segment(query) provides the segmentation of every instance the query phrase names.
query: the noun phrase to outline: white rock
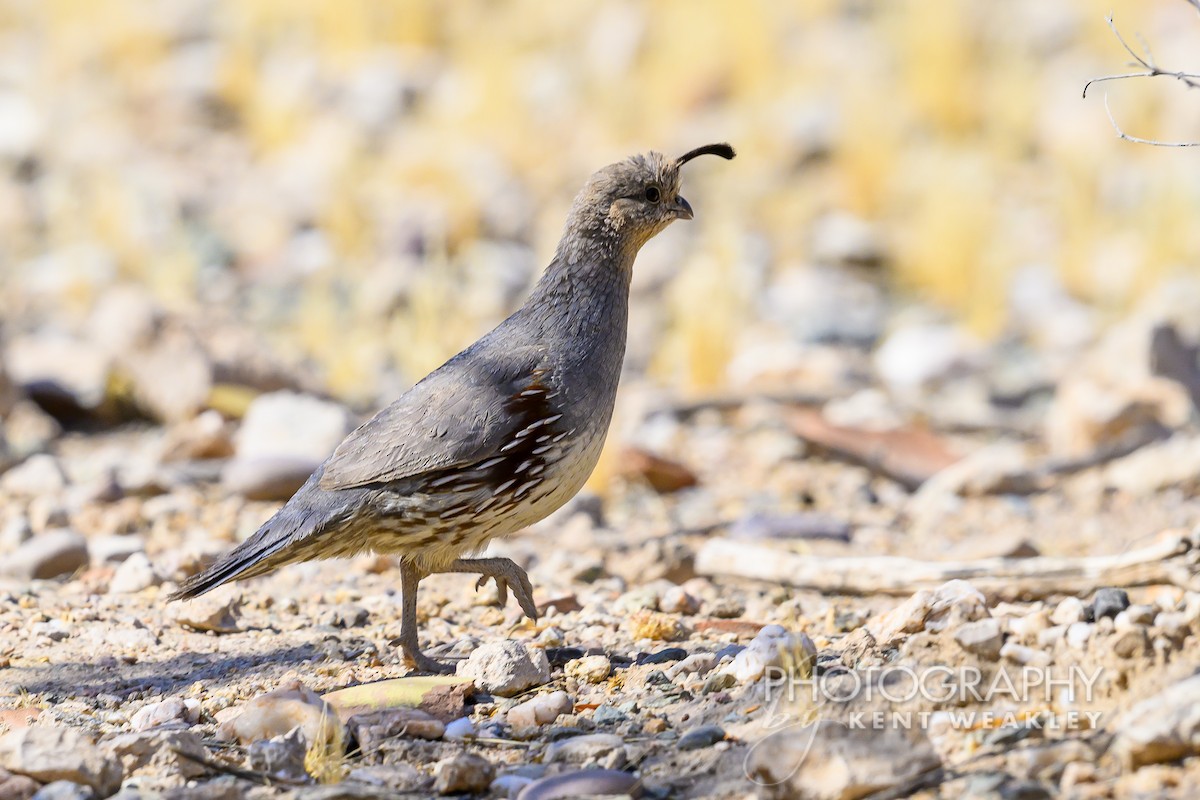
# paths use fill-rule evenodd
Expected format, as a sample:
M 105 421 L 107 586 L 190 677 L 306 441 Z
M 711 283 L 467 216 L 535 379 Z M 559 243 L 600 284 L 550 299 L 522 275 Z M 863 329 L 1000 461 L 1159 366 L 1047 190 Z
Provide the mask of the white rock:
M 1014 636 L 1026 641 L 1031 641 L 1036 639 L 1040 633 L 1050 627 L 1048 613 L 1043 609 L 1037 609 L 1023 616 L 1007 617 L 1007 627 Z
M 259 396 L 250 405 L 234 438 L 235 451 L 238 458 L 276 457 L 292 457 L 323 461 L 348 433 L 353 421 L 347 410 L 339 404 L 291 392 L 276 392 Z
M 189 419 L 202 409 L 211 392 L 213 381 L 213 368 L 204 349 L 190 332 L 176 326 L 168 326 L 135 351 L 122 355 L 119 360 L 122 369 L 132 381 L 134 399 L 139 407 L 157 420 L 171 422 Z
M 458 674 L 472 679 L 477 687 L 483 691 L 502 696 L 512 696 L 526 689 L 546 683 L 550 678 L 549 662 L 542 650 L 529 648 L 520 642 L 505 640 L 485 644 L 475 649 L 466 660 L 458 664 Z
M 117 567 L 109 584 L 109 592 L 119 594 L 139 592 L 149 587 L 158 585 L 162 583 L 162 578 L 158 575 L 148 557 L 143 552 L 138 552 L 131 555 Z
M 461 717 L 446 724 L 442 738 L 451 741 L 463 741 L 469 738 L 476 736 L 476 730 L 472 721 L 467 717 Z
M 1084 604 L 1079 598 L 1071 596 L 1062 600 L 1055 609 L 1050 616 L 1050 621 L 1057 625 L 1069 625 L 1084 619 Z
M 978 357 L 979 345 L 957 326 L 943 324 L 930 324 L 904 327 L 889 335 L 874 355 L 874 365 L 881 378 L 894 392 L 909 393 L 970 366 Z
M 1001 649 L 1000 656 L 1023 666 L 1040 667 L 1049 666 L 1052 660 L 1051 655 L 1046 652 L 1017 644 L 1010 641 L 1005 643 Z
M 23 462 L 5 472 L 0 480 L 0 489 L 9 494 L 28 497 L 56 494 L 64 489 L 67 482 L 66 477 L 57 460 L 51 454 L 33 454 Z
M 1067 627 L 1065 637 L 1069 646 L 1078 650 L 1085 650 L 1087 646 L 1087 642 L 1091 639 L 1095 629 L 1094 625 L 1084 622 L 1076 622 L 1071 624 Z
M 351 429 L 353 420 L 346 409 L 338 404 L 291 392 L 276 392 L 259 396 L 251 403 L 234 439 L 236 456 L 224 466 L 221 483 L 229 490 L 240 493 L 252 499 L 287 499 L 319 464 L 325 460 Z
M 100 745 L 108 757 L 122 766 L 126 779 L 169 774 L 177 775 L 185 779 L 199 777 L 209 773 L 203 765 L 178 754 L 182 752 L 192 756 L 203 758 L 207 755 L 207 751 L 198 735 L 183 729 L 158 728 L 150 731 L 108 735 Z M 199 716 L 199 702 L 189 699 L 190 703 L 195 703 L 195 718 Z

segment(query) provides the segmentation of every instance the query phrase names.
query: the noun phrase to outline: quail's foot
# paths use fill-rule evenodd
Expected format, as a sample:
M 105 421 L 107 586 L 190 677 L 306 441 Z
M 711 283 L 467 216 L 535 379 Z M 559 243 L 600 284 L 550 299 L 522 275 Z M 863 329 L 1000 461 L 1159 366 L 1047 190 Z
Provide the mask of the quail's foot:
M 456 665 L 439 661 L 426 655 L 420 650 L 419 645 L 416 641 L 406 642 L 403 634 L 390 643 L 401 648 L 403 659 L 405 664 L 421 672 L 433 674 L 453 674 L 456 670 Z
M 482 587 L 489 579 L 494 580 L 497 588 L 499 606 L 503 607 L 507 602 L 508 592 L 510 587 L 522 610 L 530 620 L 536 621 L 539 615 L 532 597 L 532 586 L 525 571 L 509 558 L 490 558 L 456 559 L 443 572 L 466 573 L 478 573 L 480 577 L 476 584 L 477 589 Z

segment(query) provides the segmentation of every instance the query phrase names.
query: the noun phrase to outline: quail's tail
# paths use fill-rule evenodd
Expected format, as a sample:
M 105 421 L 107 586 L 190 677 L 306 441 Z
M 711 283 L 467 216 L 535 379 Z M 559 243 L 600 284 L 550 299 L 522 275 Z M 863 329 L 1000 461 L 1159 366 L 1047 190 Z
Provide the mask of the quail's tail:
M 225 554 L 214 564 L 202 572 L 189 578 L 166 599 L 170 601 L 194 598 L 231 581 L 244 579 L 268 573 L 292 560 L 288 555 L 289 547 L 313 532 L 313 515 L 298 513 L 289 503 L 264 524 L 258 531 L 240 545 Z

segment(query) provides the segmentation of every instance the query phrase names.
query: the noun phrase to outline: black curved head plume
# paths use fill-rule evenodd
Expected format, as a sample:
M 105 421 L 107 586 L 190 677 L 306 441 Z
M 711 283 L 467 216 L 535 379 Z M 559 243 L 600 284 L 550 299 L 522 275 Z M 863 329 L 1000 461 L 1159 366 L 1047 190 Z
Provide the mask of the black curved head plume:
M 728 160 L 732 160 L 736 154 L 734 149 L 727 143 L 718 143 L 703 146 L 693 149 L 677 159 L 676 164 L 680 166 L 697 157 L 703 155 L 716 155 Z

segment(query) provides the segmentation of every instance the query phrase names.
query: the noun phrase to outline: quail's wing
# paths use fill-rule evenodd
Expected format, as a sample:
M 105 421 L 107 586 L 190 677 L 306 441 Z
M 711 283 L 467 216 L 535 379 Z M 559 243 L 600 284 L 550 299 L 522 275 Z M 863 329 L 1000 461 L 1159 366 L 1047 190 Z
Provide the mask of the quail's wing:
M 550 404 L 553 393 L 544 383 L 543 352 L 540 348 L 528 347 L 492 353 L 466 352 L 449 361 L 349 435 L 326 463 L 318 486 L 324 490 L 338 490 L 396 481 L 438 470 L 474 463 L 495 456 L 532 417 L 553 413 Z

